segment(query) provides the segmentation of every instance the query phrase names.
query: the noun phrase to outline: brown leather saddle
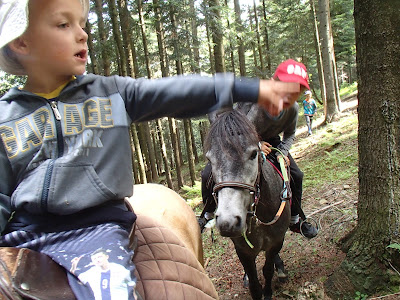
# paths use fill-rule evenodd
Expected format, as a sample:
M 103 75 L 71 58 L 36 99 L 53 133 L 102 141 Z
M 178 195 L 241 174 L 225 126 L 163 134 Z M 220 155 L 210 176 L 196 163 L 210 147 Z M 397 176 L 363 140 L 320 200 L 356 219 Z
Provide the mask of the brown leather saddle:
M 9 300 L 31 299 L 50 300 L 58 299 L 61 300 L 73 300 L 75 297 L 68 283 L 67 277 L 64 269 L 46 255 L 27 249 L 8 248 L 2 247 L 0 249 L 0 299 Z

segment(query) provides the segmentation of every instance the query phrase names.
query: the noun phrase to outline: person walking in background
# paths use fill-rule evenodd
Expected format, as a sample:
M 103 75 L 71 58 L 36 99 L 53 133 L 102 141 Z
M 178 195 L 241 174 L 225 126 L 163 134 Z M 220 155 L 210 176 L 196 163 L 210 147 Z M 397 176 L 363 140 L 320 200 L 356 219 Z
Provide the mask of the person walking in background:
M 308 136 L 312 135 L 312 123 L 313 117 L 317 109 L 315 100 L 312 98 L 312 94 L 309 90 L 305 92 L 306 98 L 303 102 L 304 114 L 306 122 L 308 129 Z

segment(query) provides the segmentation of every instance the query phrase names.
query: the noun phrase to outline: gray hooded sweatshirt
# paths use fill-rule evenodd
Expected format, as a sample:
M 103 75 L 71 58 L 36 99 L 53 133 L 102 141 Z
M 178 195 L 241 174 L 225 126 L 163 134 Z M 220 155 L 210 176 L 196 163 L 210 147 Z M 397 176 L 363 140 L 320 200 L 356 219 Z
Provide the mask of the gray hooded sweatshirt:
M 206 114 L 217 109 L 231 106 L 233 102 L 242 101 L 257 102 L 259 79 L 239 79 L 230 74 L 219 74 L 215 77 L 195 76 L 181 76 L 152 80 L 113 76 L 107 77 L 92 75 L 79 76 L 65 87 L 58 97 L 48 100 L 37 95 L 14 88 L 0 99 L 0 233 L 4 230 L 13 211 L 17 216 L 21 211 L 33 215 L 72 215 L 87 209 L 97 207 L 133 195 L 133 182 L 130 145 L 130 124 L 167 116 L 179 118 L 193 117 Z

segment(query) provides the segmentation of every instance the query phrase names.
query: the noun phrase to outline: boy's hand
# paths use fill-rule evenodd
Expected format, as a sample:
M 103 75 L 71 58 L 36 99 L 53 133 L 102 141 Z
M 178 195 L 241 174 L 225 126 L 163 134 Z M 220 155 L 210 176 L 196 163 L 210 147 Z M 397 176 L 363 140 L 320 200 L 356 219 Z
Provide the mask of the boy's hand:
M 272 150 L 271 149 L 272 145 L 267 142 L 262 141 L 261 143 L 260 141 L 260 148 L 262 149 L 260 149 L 266 156 L 271 153 Z
M 283 82 L 271 80 L 260 80 L 259 95 L 258 100 L 258 104 L 266 110 L 273 116 L 277 116 L 283 109 L 288 108 L 294 104 L 300 94 L 300 83 L 293 83 Z

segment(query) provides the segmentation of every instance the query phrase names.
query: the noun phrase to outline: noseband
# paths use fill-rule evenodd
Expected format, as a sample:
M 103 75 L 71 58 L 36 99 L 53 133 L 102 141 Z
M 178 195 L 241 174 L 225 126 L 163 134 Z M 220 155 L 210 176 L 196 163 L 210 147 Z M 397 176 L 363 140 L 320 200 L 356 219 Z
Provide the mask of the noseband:
M 226 187 L 236 188 L 245 189 L 249 190 L 251 195 L 254 195 L 254 202 L 258 201 L 260 191 L 259 186 L 260 185 L 256 182 L 255 186 L 239 182 L 229 181 L 224 181 L 226 182 L 221 182 L 217 184 L 214 186 L 212 195 L 213 195 L 215 201 L 218 202 L 218 197 L 217 195 L 218 191 Z M 257 181 L 259 180 L 260 172 L 258 172 Z

